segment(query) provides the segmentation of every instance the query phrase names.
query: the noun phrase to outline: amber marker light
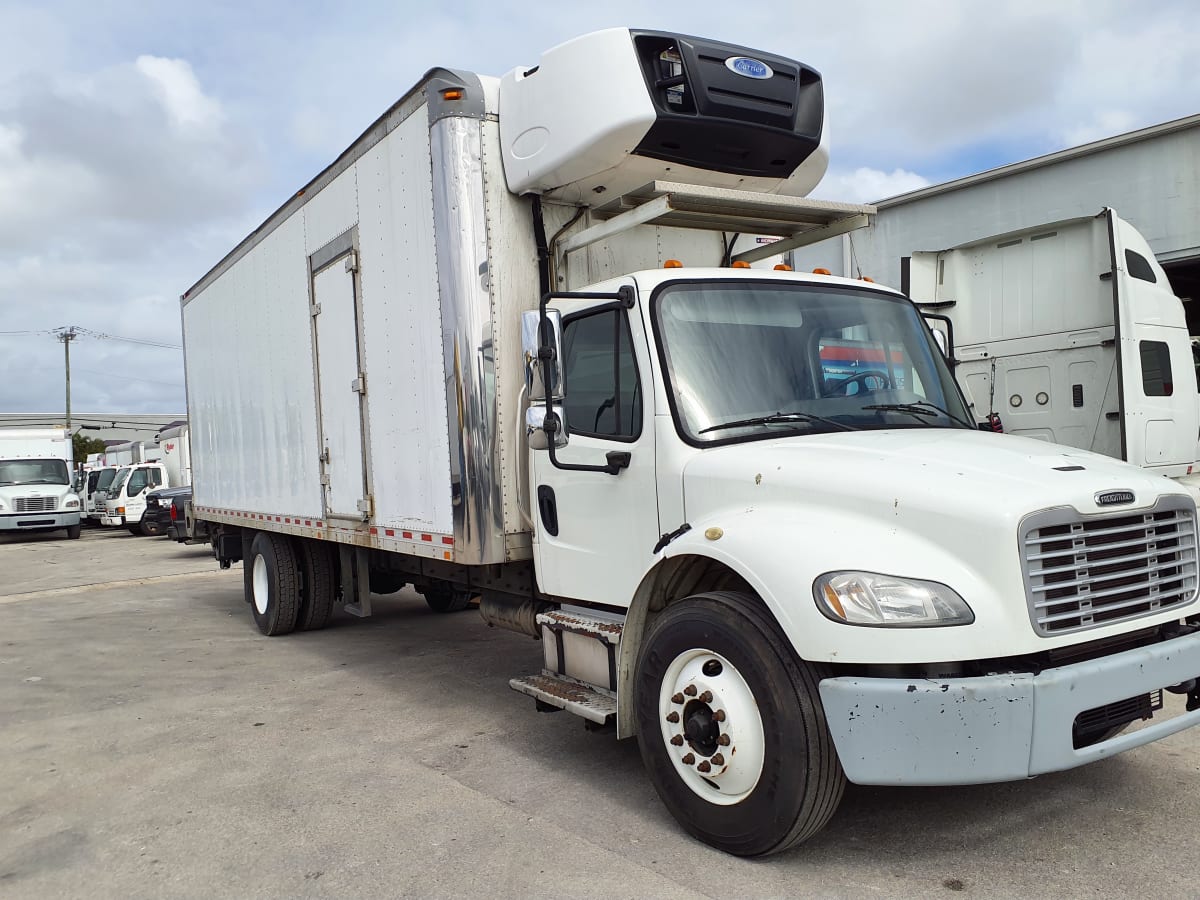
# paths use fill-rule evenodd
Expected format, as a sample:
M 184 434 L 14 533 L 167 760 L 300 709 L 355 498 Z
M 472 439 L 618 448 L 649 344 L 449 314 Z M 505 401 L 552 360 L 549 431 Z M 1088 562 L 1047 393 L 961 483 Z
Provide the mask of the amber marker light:
M 442 99 L 446 101 L 455 101 L 463 99 L 464 95 L 464 91 L 460 89 L 446 89 L 442 91 Z
M 774 271 L 793 271 L 793 268 L 791 266 L 784 264 L 778 264 L 774 266 Z
M 827 603 L 834 612 L 845 620 L 846 616 L 844 609 L 836 592 L 829 584 L 824 585 L 824 592 Z
M 663 269 L 683 268 L 683 264 L 680 260 L 674 259 L 667 259 L 663 264 Z
M 820 275 L 824 275 L 828 276 L 832 274 L 830 270 L 822 267 L 812 269 L 812 274 Z
M 751 268 L 751 264 L 743 260 L 733 261 L 731 265 L 732 268 L 747 269 Z

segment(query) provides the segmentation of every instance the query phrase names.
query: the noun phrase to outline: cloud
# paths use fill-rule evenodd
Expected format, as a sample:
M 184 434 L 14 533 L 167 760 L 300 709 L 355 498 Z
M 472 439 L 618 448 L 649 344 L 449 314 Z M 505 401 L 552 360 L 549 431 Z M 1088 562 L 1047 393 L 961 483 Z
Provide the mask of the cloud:
M 930 184 L 928 179 L 914 172 L 898 168 L 888 172 L 868 167 L 860 167 L 851 171 L 843 171 L 832 167 L 811 195 L 816 198 L 849 202 L 867 203 L 915 190 Z

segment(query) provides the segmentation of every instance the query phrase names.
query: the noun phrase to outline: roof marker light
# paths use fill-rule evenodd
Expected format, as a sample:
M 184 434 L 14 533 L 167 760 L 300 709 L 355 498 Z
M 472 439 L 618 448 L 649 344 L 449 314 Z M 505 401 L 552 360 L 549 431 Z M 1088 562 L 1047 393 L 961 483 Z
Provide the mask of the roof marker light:
M 793 267 L 785 264 L 778 264 L 774 266 L 774 271 L 793 271 Z
M 731 263 L 731 267 L 734 268 L 747 269 L 751 268 L 751 264 L 743 260 L 737 260 Z
M 674 259 L 666 259 L 663 264 L 663 269 L 682 268 L 683 264 L 680 260 Z
M 820 275 L 824 275 L 828 276 L 832 274 L 830 270 L 822 267 L 812 269 L 812 274 Z
M 442 99 L 445 101 L 455 101 L 463 99 L 464 95 L 464 91 L 460 89 L 444 89 L 442 92 Z

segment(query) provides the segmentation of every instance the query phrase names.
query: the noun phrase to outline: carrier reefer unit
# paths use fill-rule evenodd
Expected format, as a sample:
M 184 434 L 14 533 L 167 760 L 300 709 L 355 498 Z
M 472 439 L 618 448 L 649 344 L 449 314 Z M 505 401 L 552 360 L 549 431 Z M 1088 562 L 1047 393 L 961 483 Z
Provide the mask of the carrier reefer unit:
M 30 429 L 20 428 L 0 429 L 0 532 L 37 531 L 65 529 L 68 538 L 79 538 L 81 530 L 80 499 L 72 485 L 73 450 L 70 429 L 64 428 Z
M 265 635 L 324 625 L 334 604 L 367 615 L 372 597 L 412 583 L 438 612 L 463 608 L 474 595 L 487 622 L 542 638 L 543 670 L 510 681 L 539 702 L 636 737 L 662 800 L 690 833 L 733 854 L 758 855 L 786 849 L 816 832 L 835 811 L 845 784 L 956 784 L 1017 779 L 1072 767 L 1175 733 L 1200 719 L 1196 506 L 1173 482 L 1099 454 L 977 430 L 944 358 L 914 304 L 887 287 L 774 267 L 783 249 L 863 225 L 872 209 L 804 199 L 825 166 L 822 81 L 813 69 L 783 57 L 685 36 L 615 29 L 570 41 L 499 80 L 437 68 L 182 297 L 194 485 L 193 526 L 209 535 L 221 563 L 243 560 L 246 600 Z

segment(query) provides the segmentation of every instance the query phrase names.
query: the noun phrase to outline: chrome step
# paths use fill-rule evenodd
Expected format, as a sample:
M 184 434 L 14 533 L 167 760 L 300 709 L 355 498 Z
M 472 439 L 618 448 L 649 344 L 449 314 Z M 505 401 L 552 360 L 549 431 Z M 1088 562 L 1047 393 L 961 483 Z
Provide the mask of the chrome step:
M 527 695 L 545 704 L 565 710 L 601 725 L 605 724 L 617 714 L 616 698 L 572 680 L 545 673 L 510 679 L 510 688 Z

